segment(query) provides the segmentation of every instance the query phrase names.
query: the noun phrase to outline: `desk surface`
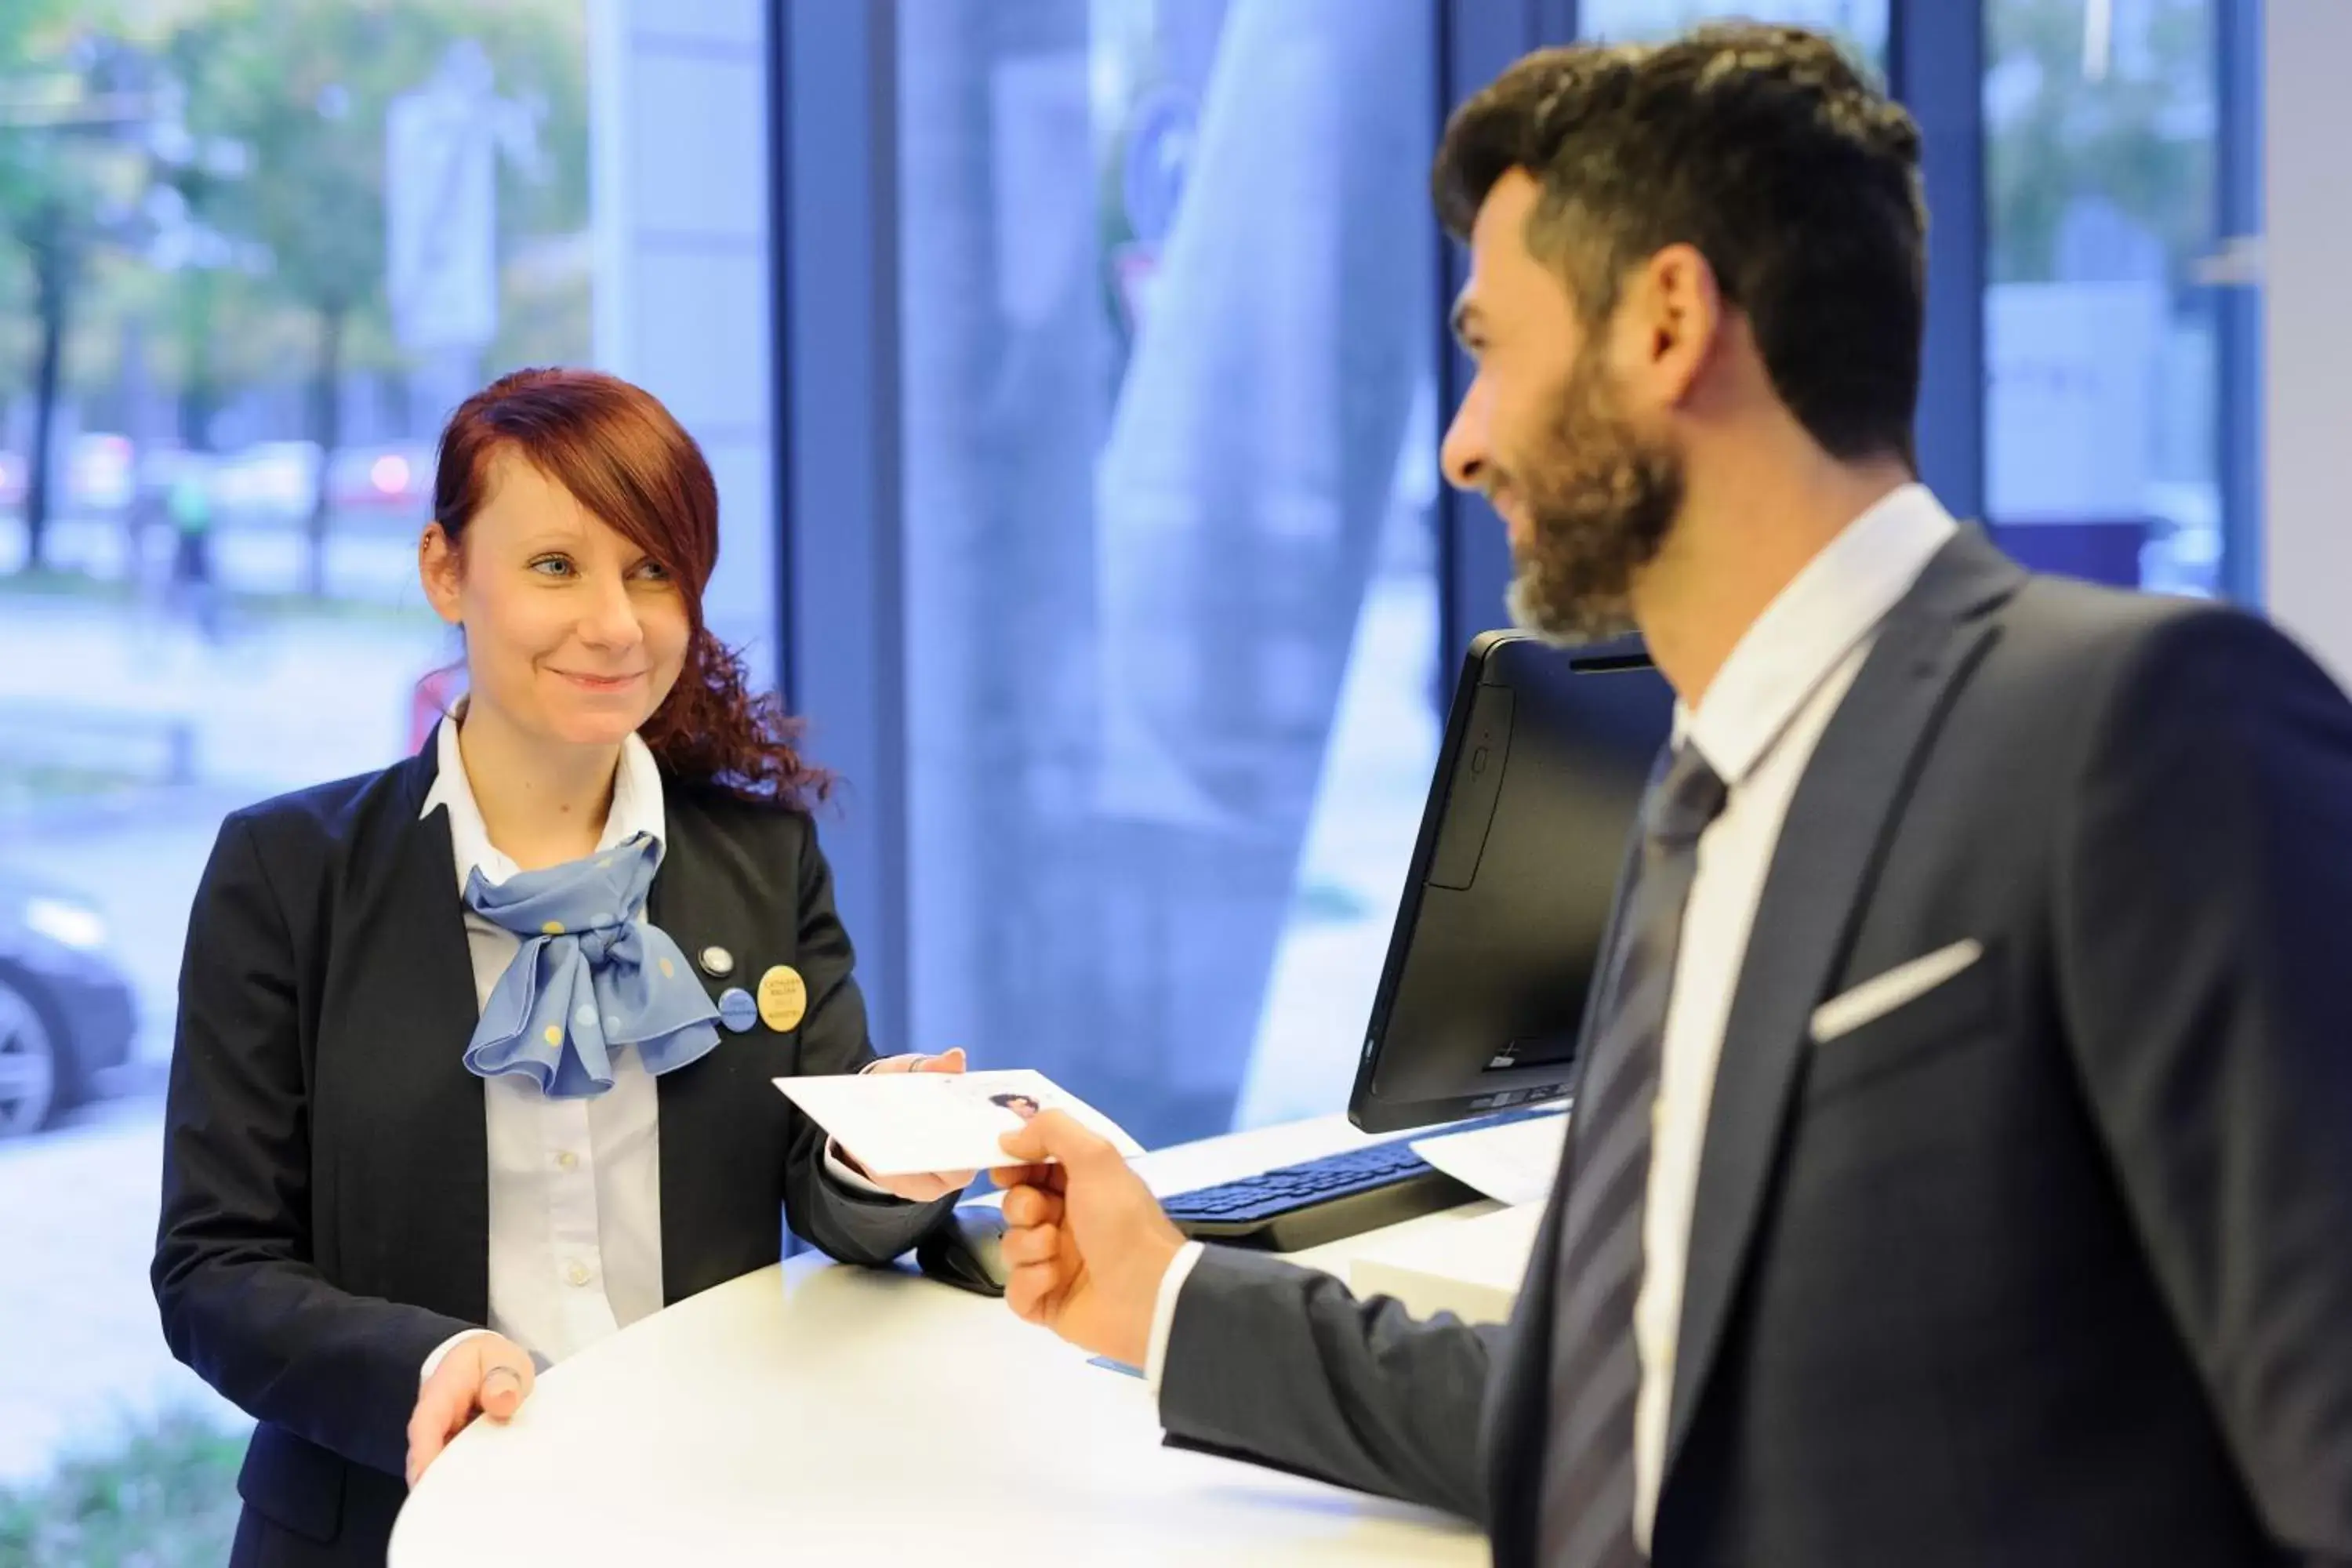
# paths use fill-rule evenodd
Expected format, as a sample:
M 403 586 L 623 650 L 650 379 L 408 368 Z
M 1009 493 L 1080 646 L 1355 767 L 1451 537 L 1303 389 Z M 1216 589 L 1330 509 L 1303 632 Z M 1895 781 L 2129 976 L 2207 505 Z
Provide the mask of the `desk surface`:
M 538 1562 L 595 1565 L 801 1562 L 834 1568 L 877 1561 L 928 1564 L 1259 1563 L 1484 1563 L 1484 1538 L 1451 1519 L 1252 1467 L 1162 1448 L 1155 1410 L 1141 1380 L 1103 1368 L 993 1301 L 900 1271 L 856 1270 L 806 1255 L 714 1289 L 639 1322 L 551 1369 L 512 1425 L 475 1424 L 437 1460 L 400 1516 L 389 1568 L 466 1568 Z M 1138 1163 L 1157 1191 L 1170 1193 L 1365 1141 L 1332 1117 L 1160 1151 Z M 1339 1273 L 1356 1247 L 1410 1229 L 1454 1224 L 1496 1206 L 1479 1203 L 1297 1256 Z

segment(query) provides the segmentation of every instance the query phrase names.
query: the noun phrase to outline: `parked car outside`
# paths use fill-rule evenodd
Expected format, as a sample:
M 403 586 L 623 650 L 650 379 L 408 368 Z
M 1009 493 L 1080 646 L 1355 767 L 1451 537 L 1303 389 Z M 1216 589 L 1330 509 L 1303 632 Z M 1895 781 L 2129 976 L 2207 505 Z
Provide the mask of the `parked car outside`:
M 111 955 L 106 921 L 92 905 L 62 890 L 20 879 L 0 868 L 0 1140 L 38 1131 L 64 1111 L 91 1098 L 101 1073 L 127 1063 L 136 1030 L 137 1012 L 130 982 Z

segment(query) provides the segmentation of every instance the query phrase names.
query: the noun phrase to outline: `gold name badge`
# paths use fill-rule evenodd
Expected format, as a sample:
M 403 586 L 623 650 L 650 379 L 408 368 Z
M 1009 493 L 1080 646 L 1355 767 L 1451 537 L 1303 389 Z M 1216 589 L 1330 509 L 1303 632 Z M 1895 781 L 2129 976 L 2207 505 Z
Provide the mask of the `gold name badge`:
M 756 994 L 760 1016 L 769 1028 L 781 1033 L 794 1030 L 803 1019 L 807 1009 L 807 987 L 802 975 L 791 966 L 778 965 L 769 968 L 761 977 Z

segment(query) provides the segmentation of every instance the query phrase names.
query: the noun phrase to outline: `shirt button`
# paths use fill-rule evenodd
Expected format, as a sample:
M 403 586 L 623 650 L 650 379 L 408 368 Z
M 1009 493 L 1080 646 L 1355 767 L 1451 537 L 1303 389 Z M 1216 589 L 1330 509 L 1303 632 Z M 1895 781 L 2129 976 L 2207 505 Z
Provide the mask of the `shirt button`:
M 574 1261 L 569 1268 L 565 1277 L 573 1287 L 585 1287 L 591 1279 L 591 1272 L 584 1264 Z
M 557 1155 L 556 1162 L 561 1169 L 568 1172 L 575 1169 L 578 1163 L 578 1155 L 571 1151 L 563 1151 Z

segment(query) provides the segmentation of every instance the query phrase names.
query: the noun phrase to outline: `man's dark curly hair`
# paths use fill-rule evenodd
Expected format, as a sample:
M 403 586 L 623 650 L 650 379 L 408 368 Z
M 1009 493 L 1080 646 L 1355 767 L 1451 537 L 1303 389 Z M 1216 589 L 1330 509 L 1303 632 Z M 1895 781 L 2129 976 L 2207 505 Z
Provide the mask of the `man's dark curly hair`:
M 1747 318 L 1777 394 L 1823 449 L 1843 459 L 1894 455 L 1911 464 L 1924 311 L 1926 216 L 1918 170 L 1920 135 L 1909 114 L 1867 81 L 1830 39 L 1799 27 L 1729 23 L 1709 25 L 1664 44 L 1559 47 L 1525 57 L 1454 113 L 1433 164 L 1433 195 L 1448 231 L 1465 239 L 1494 184 L 1514 167 L 1526 170 L 1542 187 L 1525 236 L 1530 251 L 1559 268 L 1589 327 L 1609 318 L 1626 272 L 1668 245 L 1687 242 L 1707 259 L 1725 300 Z

